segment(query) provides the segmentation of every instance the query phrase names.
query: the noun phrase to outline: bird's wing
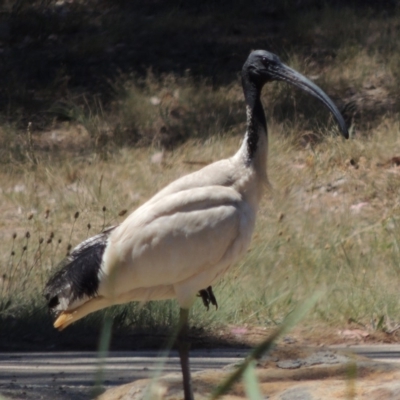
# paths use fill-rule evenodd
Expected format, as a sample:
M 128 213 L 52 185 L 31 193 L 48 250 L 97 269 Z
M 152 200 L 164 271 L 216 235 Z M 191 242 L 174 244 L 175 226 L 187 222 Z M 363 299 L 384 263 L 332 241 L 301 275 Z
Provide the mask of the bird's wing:
M 231 186 L 234 179 L 238 172 L 238 165 L 234 164 L 231 158 L 217 161 L 189 174 L 183 176 L 170 183 L 151 198 L 144 204 L 150 204 L 154 203 L 168 195 L 186 190 L 212 186 L 222 186 L 224 187 Z
M 203 283 L 199 281 L 198 290 L 208 286 L 219 273 L 219 269 L 232 263 L 248 246 L 254 221 L 254 216 L 251 210 L 242 199 L 239 193 L 230 188 L 218 186 L 210 186 L 175 193 L 166 196 L 156 202 L 143 206 L 128 217 L 111 235 L 103 260 L 102 271 L 104 275 L 100 292 L 112 292 L 116 297 L 137 288 L 152 287 L 159 285 L 178 285 L 189 280 L 196 280 L 196 276 L 202 276 Z

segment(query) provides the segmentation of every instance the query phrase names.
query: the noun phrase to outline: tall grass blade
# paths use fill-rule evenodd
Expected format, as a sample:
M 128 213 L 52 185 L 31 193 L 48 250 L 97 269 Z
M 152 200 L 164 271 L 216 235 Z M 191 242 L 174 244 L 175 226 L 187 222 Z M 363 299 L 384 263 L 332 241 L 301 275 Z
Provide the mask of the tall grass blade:
M 164 350 L 162 350 L 158 357 L 160 360 L 156 365 L 154 373 L 152 375 L 150 384 L 147 386 L 146 391 L 144 397 L 143 395 L 144 400 L 153 400 L 155 395 L 156 390 L 156 384 L 161 375 L 166 362 L 173 345 L 177 341 L 178 334 L 181 328 L 181 320 L 175 328 L 166 342 Z
M 110 346 L 111 337 L 113 320 L 108 313 L 106 313 L 99 342 L 98 357 L 98 366 L 96 371 L 94 387 L 92 391 L 92 397 L 94 398 L 101 394 L 103 390 L 102 386 L 104 379 L 104 369 L 105 367 L 107 354 Z
M 347 370 L 347 376 L 346 399 L 348 400 L 352 400 L 356 398 L 356 388 L 357 368 L 357 364 L 355 360 L 352 360 L 352 361 L 348 363 Z
M 262 395 L 256 373 L 256 362 L 253 360 L 248 366 L 243 375 L 243 379 L 245 387 L 245 391 L 246 395 L 249 400 L 262 400 Z

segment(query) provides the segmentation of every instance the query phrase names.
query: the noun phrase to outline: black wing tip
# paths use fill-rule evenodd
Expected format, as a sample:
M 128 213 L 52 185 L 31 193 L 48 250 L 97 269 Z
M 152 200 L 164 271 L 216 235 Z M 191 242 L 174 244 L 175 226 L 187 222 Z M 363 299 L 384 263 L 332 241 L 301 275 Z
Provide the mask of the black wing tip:
M 48 312 L 53 319 L 57 318 L 62 311 L 57 308 L 60 304 L 59 295 L 61 291 L 61 288 L 59 284 L 56 283 L 60 282 L 57 279 L 58 275 L 57 273 L 52 276 L 46 285 L 42 293 L 45 299 L 48 311 Z
M 97 294 L 100 280 L 99 275 L 103 259 L 103 255 L 106 247 L 109 236 L 114 227 L 112 227 L 97 235 L 81 243 L 65 258 L 58 264 L 55 271 L 46 284 L 43 293 L 50 313 L 55 317 L 60 314 L 61 310 L 60 303 L 70 304 L 76 300 L 86 297 L 95 297 Z

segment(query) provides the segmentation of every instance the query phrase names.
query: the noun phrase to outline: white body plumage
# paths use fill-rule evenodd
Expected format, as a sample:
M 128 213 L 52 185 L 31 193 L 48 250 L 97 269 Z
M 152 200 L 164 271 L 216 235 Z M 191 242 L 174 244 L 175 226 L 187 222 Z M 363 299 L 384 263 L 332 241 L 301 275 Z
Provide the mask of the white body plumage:
M 96 310 L 115 304 L 120 304 L 132 301 L 144 301 L 177 298 L 181 308 L 189 308 L 200 290 L 213 284 L 248 248 L 254 228 L 257 210 L 264 186 L 267 182 L 265 169 L 266 159 L 266 135 L 252 164 L 246 165 L 247 155 L 246 145 L 242 145 L 238 152 L 231 158 L 215 162 L 195 172 L 177 179 L 155 195 L 126 218 L 124 222 L 113 230 L 108 238 L 98 274 L 99 284 L 96 295 L 90 298 L 86 296 L 69 302 L 60 295 L 60 309 L 65 317 L 57 325 L 62 328 Z M 71 294 L 66 292 L 67 297 Z

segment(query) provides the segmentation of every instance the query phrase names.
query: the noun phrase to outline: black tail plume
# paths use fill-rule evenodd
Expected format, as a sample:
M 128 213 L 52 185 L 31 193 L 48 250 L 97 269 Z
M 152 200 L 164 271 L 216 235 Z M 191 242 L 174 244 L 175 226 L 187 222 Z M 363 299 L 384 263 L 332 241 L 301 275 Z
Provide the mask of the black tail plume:
M 55 273 L 51 277 L 44 288 L 43 295 L 45 296 L 49 310 L 54 317 L 57 317 L 61 312 L 78 305 L 96 296 L 99 284 L 99 277 L 103 256 L 109 236 L 116 226 L 112 226 L 101 233 L 86 240 L 73 249 L 70 255 L 60 262 Z

